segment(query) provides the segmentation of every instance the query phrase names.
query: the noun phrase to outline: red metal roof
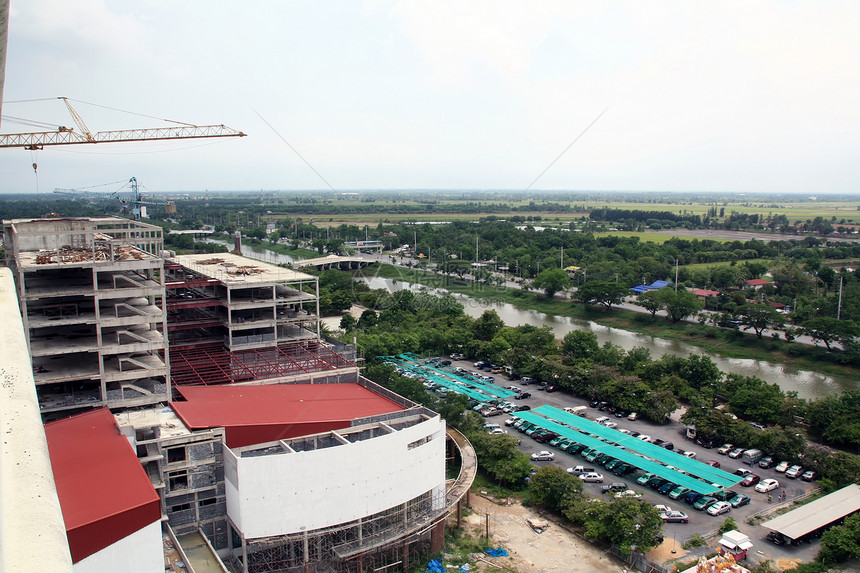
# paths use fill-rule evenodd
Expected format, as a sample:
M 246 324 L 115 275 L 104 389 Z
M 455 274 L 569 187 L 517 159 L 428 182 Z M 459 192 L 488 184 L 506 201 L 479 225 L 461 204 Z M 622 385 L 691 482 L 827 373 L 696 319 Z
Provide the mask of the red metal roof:
M 184 386 L 178 389 L 187 401 L 170 403 L 177 415 L 191 429 L 222 427 L 226 428 L 226 440 L 229 447 L 239 447 L 349 427 L 353 419 L 403 410 L 402 406 L 357 384 L 345 383 L 341 384 L 282 384 L 255 386 Z
M 72 556 L 75 563 L 156 521 L 160 521 L 161 514 L 159 498 L 127 439 L 120 434 L 114 418 L 107 409 L 103 408 L 46 424 L 45 428 L 51 462 Z
M 753 286 L 761 286 L 765 285 L 770 284 L 770 282 L 764 279 L 752 279 L 746 281 L 748 285 Z

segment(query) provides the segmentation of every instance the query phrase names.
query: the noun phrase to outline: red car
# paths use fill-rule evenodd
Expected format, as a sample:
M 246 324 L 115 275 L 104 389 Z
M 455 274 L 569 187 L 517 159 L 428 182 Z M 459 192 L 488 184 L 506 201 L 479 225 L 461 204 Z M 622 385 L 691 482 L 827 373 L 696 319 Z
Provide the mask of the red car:
M 758 483 L 761 479 L 759 475 L 753 474 L 748 474 L 739 484 L 746 487 L 752 486 Z
M 720 462 L 716 460 L 709 460 L 707 463 L 707 464 L 716 468 L 720 468 Z

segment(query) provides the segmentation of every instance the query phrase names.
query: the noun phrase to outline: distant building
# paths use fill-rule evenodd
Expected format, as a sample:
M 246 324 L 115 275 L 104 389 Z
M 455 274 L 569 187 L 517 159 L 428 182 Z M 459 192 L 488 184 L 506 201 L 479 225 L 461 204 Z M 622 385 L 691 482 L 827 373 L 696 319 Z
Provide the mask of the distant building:
M 706 289 L 693 289 L 692 291 L 695 296 L 701 300 L 705 300 L 709 297 L 716 297 L 722 294 L 718 291 Z
M 764 279 L 751 279 L 746 281 L 746 286 L 752 287 L 756 290 L 760 289 L 764 286 L 772 283 Z

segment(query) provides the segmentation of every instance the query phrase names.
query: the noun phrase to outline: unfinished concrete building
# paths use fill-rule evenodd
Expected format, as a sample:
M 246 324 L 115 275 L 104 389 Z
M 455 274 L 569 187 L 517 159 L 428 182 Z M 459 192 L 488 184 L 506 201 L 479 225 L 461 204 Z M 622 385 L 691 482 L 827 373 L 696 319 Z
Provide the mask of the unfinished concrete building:
M 159 277 L 163 276 L 163 239 L 160 227 L 125 219 L 107 217 L 71 219 L 18 219 L 4 221 L 4 235 L 7 252 L 7 265 L 13 272 L 42 412 L 50 418 L 100 406 L 113 409 L 149 405 L 170 399 L 167 339 L 165 335 L 166 311 L 161 303 L 165 291 Z
M 358 371 L 350 359 L 352 353 L 322 342 L 320 338 L 318 303 L 318 277 L 232 254 L 204 255 L 172 256 L 165 261 L 168 325 L 171 354 L 171 374 L 174 385 L 238 383 L 279 383 L 320 378 L 329 381 L 341 374 L 351 375 Z

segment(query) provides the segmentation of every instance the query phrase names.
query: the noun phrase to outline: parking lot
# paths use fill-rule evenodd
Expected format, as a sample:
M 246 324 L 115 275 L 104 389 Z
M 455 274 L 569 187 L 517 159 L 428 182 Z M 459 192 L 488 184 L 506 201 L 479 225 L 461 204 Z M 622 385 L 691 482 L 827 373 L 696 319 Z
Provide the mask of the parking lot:
M 779 487 L 770 492 L 773 501 L 768 502 L 768 494 L 755 491 L 754 485 L 744 486 L 739 484 L 730 488 L 735 493 L 749 495 L 750 503 L 717 516 L 708 515 L 705 510 L 697 510 L 680 499 L 672 500 L 649 487 L 637 484 L 637 479 L 645 473 L 641 470 L 619 477 L 592 462 L 553 447 L 546 443 L 540 443 L 511 427 L 505 421 L 517 419 L 517 412 L 487 417 L 487 422 L 499 424 L 504 431 L 521 439 L 519 448 L 529 455 L 542 451 L 548 451 L 555 455 L 553 461 L 533 461 L 534 466 L 555 465 L 564 469 L 581 465 L 594 468 L 605 477 L 602 482 L 584 483 L 585 492 L 595 497 L 606 498 L 612 494 L 603 494 L 602 487 L 614 482 L 622 482 L 651 504 L 667 506 L 673 510 L 687 514 L 689 523 L 665 523 L 664 536 L 672 536 L 682 542 L 695 534 L 706 535 L 714 532 L 728 516 L 733 517 L 743 532 L 749 535 L 755 545 L 754 551 L 760 559 L 797 558 L 809 562 L 817 551 L 817 543 L 797 547 L 773 545 L 766 540 L 768 530 L 758 525 L 752 526 L 745 522 L 749 516 L 776 509 L 804 496 L 816 484 L 796 479 L 788 479 L 774 468 L 764 469 L 757 464 L 751 465 L 716 452 L 721 444 L 713 448 L 705 448 L 686 438 L 686 428 L 675 419 L 670 424 L 660 425 L 641 419 L 633 421 L 590 406 L 588 402 L 560 392 L 547 392 L 532 384 L 523 384 L 522 380 L 507 382 L 507 377 L 497 375 L 496 384 L 502 386 L 515 385 L 532 396 L 517 402 L 534 409 L 545 404 L 561 409 L 585 406 L 585 418 L 592 420 L 608 415 L 617 425 L 616 429 L 644 434 L 651 437 L 651 441 L 664 440 L 672 443 L 675 449 L 695 454 L 696 460 L 706 463 L 712 460 L 719 463 L 722 470 L 732 474 L 739 469 L 751 471 L 762 479 L 778 479 Z M 464 361 L 454 361 L 451 367 L 475 371 L 474 364 Z M 780 501 L 781 494 L 785 494 L 785 501 Z

